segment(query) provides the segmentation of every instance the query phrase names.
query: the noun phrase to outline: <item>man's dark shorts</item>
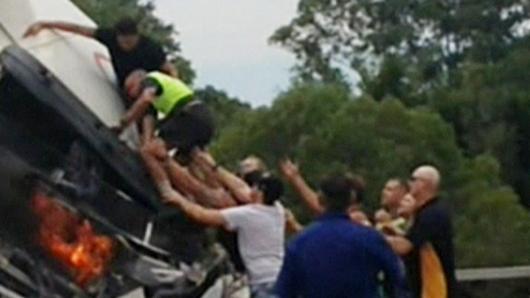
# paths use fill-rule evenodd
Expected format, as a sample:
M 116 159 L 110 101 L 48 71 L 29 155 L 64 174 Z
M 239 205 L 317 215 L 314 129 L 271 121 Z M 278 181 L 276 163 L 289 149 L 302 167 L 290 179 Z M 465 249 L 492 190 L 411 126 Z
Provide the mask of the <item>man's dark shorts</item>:
M 215 129 L 213 114 L 203 102 L 197 100 L 193 100 L 182 107 L 173 112 L 165 119 L 158 124 L 159 136 L 167 143 L 170 148 L 178 148 L 179 153 L 189 153 L 194 147 L 203 148 L 210 142 L 213 137 Z

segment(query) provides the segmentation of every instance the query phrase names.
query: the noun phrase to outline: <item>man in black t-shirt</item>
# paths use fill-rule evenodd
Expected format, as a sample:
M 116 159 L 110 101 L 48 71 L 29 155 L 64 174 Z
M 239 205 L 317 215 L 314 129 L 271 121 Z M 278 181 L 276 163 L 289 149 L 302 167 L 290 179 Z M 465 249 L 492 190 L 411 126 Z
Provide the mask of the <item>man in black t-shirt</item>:
M 130 73 L 135 70 L 140 69 L 147 71 L 160 71 L 177 78 L 177 72 L 174 66 L 166 59 L 166 55 L 161 46 L 156 43 L 147 37 L 139 34 L 136 21 L 129 18 L 124 18 L 117 23 L 113 28 L 92 28 L 64 22 L 48 22 L 46 21 L 38 22 L 29 27 L 24 35 L 25 37 L 35 35 L 44 29 L 56 29 L 96 39 L 108 48 L 114 69 L 118 79 L 118 84 L 121 89 L 125 80 Z
M 414 298 L 451 298 L 455 297 L 456 286 L 454 258 L 453 230 L 449 213 L 437 197 L 440 180 L 440 175 L 437 169 L 431 166 L 421 166 L 414 171 L 410 179 L 410 194 L 415 200 L 415 213 L 412 226 L 404 237 L 398 236 L 389 236 L 387 239 L 396 253 L 403 256 L 405 262 L 410 289 Z

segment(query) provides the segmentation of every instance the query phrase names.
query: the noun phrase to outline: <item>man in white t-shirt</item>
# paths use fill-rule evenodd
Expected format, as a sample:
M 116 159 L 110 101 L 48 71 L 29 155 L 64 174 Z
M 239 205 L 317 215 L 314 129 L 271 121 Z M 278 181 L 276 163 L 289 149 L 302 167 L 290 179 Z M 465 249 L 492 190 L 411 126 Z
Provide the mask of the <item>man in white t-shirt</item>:
M 273 288 L 282 265 L 284 254 L 285 224 L 285 211 L 282 205 L 277 201 L 283 193 L 283 187 L 281 181 L 275 178 L 269 177 L 260 180 L 252 190 L 252 203 L 246 205 L 219 210 L 205 208 L 190 201 L 174 190 L 166 190 L 162 192 L 165 201 L 178 207 L 192 219 L 201 223 L 212 226 L 224 227 L 229 230 L 237 232 L 238 236 L 238 244 L 244 264 L 248 272 L 252 298 L 259 298 L 273 297 Z
M 193 220 L 208 226 L 222 227 L 238 233 L 238 245 L 246 268 L 249 275 L 252 297 L 259 298 L 273 297 L 273 288 L 282 265 L 284 254 L 284 244 L 286 217 L 284 207 L 277 201 L 283 195 L 283 184 L 279 179 L 271 177 L 261 177 L 248 192 L 244 191 L 248 204 L 241 206 L 228 208 L 221 210 L 206 208 L 190 200 L 172 187 L 164 167 L 176 161 L 169 158 L 158 159 L 147 151 L 156 151 L 157 147 L 156 143 L 152 143 L 153 148 L 144 150 L 143 157 L 146 165 L 164 201 L 177 207 Z
M 225 228 L 238 233 L 238 246 L 249 277 L 253 297 L 270 297 L 275 282 L 281 268 L 284 255 L 285 219 L 285 212 L 283 207 L 277 200 L 282 192 L 282 183 L 276 178 L 263 178 L 257 183 L 256 203 L 225 209 L 219 211 L 223 219 Z

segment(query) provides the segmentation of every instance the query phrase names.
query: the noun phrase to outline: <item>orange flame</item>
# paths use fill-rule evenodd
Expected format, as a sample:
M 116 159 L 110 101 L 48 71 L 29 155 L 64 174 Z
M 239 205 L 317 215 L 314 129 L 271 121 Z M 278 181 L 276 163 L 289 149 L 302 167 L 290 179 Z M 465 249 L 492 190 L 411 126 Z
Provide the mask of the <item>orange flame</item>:
M 40 221 L 38 236 L 39 243 L 44 249 L 48 253 L 70 272 L 78 285 L 85 287 L 96 280 L 104 274 L 113 257 L 115 248 L 115 244 L 110 237 L 95 234 L 91 225 L 87 220 L 84 220 L 72 213 L 52 199 L 42 193 L 38 193 L 33 197 L 32 204 L 32 209 L 38 217 Z

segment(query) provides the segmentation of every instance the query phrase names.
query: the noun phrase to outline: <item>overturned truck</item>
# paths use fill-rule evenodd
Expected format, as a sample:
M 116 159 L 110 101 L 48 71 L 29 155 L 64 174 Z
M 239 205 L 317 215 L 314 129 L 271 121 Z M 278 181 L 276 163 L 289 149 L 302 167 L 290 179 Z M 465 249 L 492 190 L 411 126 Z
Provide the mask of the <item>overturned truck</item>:
M 213 244 L 205 230 L 189 222 L 178 212 L 160 204 L 156 192 L 134 148 L 138 134 L 133 127 L 120 139 L 108 128 L 117 124 L 125 108 L 114 83 L 115 79 L 106 49 L 95 41 L 70 34 L 48 31 L 30 39 L 22 39 L 23 31 L 36 20 L 56 19 L 94 26 L 93 22 L 68 0 L 2 0 L 0 7 L 0 297 L 201 297 L 225 271 L 226 259 L 222 249 Z

